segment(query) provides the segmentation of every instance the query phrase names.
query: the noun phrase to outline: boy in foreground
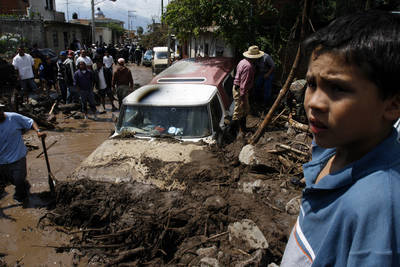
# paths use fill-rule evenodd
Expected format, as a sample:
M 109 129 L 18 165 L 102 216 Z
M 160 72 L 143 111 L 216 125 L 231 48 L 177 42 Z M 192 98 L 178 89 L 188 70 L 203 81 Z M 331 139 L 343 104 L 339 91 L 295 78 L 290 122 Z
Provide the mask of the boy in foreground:
M 374 11 L 340 18 L 307 39 L 304 45 L 312 49 L 307 76 L 308 85 L 305 95 L 304 105 L 314 139 L 312 161 L 304 165 L 304 174 L 306 181 L 299 217 L 290 236 L 280 267 L 294 266 L 400 266 L 400 146 L 393 124 L 400 116 L 400 17 L 394 14 Z

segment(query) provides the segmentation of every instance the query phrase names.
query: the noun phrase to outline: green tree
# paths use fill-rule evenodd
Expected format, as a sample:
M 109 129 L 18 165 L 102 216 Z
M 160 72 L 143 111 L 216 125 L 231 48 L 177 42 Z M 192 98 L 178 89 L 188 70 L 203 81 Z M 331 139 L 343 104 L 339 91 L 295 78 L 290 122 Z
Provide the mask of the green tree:
M 167 45 L 167 41 L 168 35 L 167 28 L 162 26 L 160 23 L 155 23 L 155 21 L 153 21 L 153 23 L 148 25 L 148 29 L 146 33 L 142 35 L 140 41 L 140 45 L 146 48 L 152 48 L 158 46 L 165 46 Z
M 265 17 L 277 17 L 278 12 L 271 3 L 271 0 L 173 0 L 168 5 L 163 19 L 166 24 L 171 27 L 179 39 L 186 39 L 192 36 L 196 37 L 201 33 L 207 31 L 212 27 L 214 32 L 225 39 L 228 43 L 240 50 L 255 42 L 257 36 L 263 31 L 262 22 Z
M 144 31 L 143 27 L 139 26 L 137 28 L 137 32 L 139 36 L 143 34 L 144 32 Z
M 105 25 L 107 26 L 106 27 L 110 29 L 115 33 L 117 38 L 121 37 L 124 33 L 124 28 L 120 25 L 116 23 L 109 23 Z

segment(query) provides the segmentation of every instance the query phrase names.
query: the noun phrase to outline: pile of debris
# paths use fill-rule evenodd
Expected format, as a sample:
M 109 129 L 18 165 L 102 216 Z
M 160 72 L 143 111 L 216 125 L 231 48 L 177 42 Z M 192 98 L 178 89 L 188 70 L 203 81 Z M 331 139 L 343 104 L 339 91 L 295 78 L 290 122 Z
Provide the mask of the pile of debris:
M 213 146 L 209 147 L 218 159 L 219 164 L 214 164 L 199 166 L 188 163 L 181 166 L 176 170 L 176 176 L 187 185 L 185 190 L 161 190 L 152 186 L 139 183 L 126 183 L 114 184 L 83 180 L 58 183 L 56 187 L 57 196 L 55 208 L 40 220 L 40 227 L 52 227 L 71 235 L 71 243 L 56 247 L 59 251 L 74 253 L 77 262 L 81 261 L 109 266 L 164 265 L 187 266 L 263 266 L 280 262 L 287 240 L 288 235 L 299 211 L 301 188 L 290 183 L 290 179 L 294 177 L 302 178 L 301 164 L 309 160 L 311 139 L 308 129 L 282 112 L 268 127 L 266 132 L 256 145 L 246 145 L 245 139 L 239 139 L 224 148 Z M 156 167 L 164 163 L 159 161 Z

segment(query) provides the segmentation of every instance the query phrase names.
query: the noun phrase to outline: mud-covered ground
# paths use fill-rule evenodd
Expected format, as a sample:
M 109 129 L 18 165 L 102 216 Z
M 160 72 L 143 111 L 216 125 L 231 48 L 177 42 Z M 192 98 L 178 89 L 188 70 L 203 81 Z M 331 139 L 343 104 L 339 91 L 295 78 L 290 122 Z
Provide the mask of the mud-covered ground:
M 246 139 L 239 139 L 223 148 L 208 144 L 206 151 L 193 153 L 191 162 L 182 165 L 174 173 L 174 177 L 181 183 L 186 185 L 184 190 L 167 191 L 139 183 L 128 183 L 112 184 L 86 180 L 68 181 L 67 177 L 86 155 L 108 136 L 112 126 L 108 112 L 100 122 L 67 119 L 62 122 L 65 131 L 49 133 L 48 143 L 58 142 L 48 151 L 52 161 L 53 172 L 60 181 L 56 185 L 56 196 L 54 202 L 47 196 L 47 174 L 42 158 L 35 159 L 40 149 L 28 153 L 28 179 L 33 184 L 30 204 L 24 207 L 12 201 L 12 186 L 7 187 L 7 195 L 0 199 L 0 233 L 4 241 L 0 247 L 0 266 L 88 266 L 217 266 L 254 266 L 280 262 L 288 237 L 297 215 L 301 189 L 289 182 L 292 177 L 301 178 L 301 164 L 308 160 L 310 136 L 302 131 L 288 130 L 287 117 L 282 116 L 269 126 L 255 147 L 256 162 L 249 165 L 239 162 L 239 154 L 246 143 Z M 229 225 L 247 218 L 258 226 L 268 243 L 268 248 L 255 249 L 230 239 L 231 235 Z M 248 126 L 253 133 L 261 120 L 258 116 L 252 116 L 248 121 Z M 168 163 L 152 159 L 154 175 L 159 168 Z M 280 144 L 287 145 L 300 151 L 292 151 L 282 148 Z M 43 162 L 29 165 L 34 160 Z M 33 145 L 38 145 L 37 140 L 32 140 Z
M 304 134 L 287 135 L 286 130 L 274 127 L 270 129 L 256 146 L 259 151 L 265 151 L 263 160 L 270 163 L 246 166 L 238 162 L 239 153 L 245 144 L 243 138 L 223 148 L 209 146 L 208 151 L 213 153 L 197 153 L 192 156 L 194 161 L 183 165 L 177 170 L 174 177 L 187 186 L 185 191 L 162 191 L 152 186 L 139 183 L 113 184 L 81 180 L 74 182 L 62 182 L 57 185 L 56 207 L 41 219 L 39 224 L 42 229 L 55 228 L 70 235 L 70 241 L 56 248 L 60 252 L 67 252 L 77 248 L 80 259 L 96 265 L 117 266 L 158 266 L 162 265 L 181 266 L 200 266 L 200 261 L 206 257 L 216 259 L 221 266 L 253 266 L 243 264 L 254 258 L 254 250 L 230 242 L 228 228 L 230 224 L 249 218 L 258 226 L 268 242 L 269 248 L 262 251 L 262 263 L 279 263 L 287 241 L 287 237 L 298 212 L 296 204 L 299 200 L 300 190 L 289 182 L 290 178 L 300 175 L 299 163 L 293 165 L 292 169 L 283 167 L 277 155 L 283 155 L 293 162 L 297 155 L 290 159 L 290 153 L 275 150 L 276 144 L 290 144 L 306 151 L 304 144 L 309 144 L 310 138 Z M 154 169 L 160 168 L 165 162 L 153 162 Z M 207 251 L 206 255 L 201 252 Z

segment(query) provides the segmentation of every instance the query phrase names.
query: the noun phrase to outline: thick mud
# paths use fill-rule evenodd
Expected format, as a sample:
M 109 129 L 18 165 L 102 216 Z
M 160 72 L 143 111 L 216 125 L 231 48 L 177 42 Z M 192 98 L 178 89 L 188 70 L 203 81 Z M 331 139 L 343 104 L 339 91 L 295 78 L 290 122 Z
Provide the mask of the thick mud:
M 29 203 L 24 206 L 13 199 L 14 187 L 10 185 L 5 188 L 5 193 L 0 196 L 0 266 L 38 266 L 88 266 L 80 263 L 76 259 L 76 251 L 72 250 L 66 253 L 58 253 L 52 246 L 58 246 L 69 242 L 70 236 L 55 229 L 41 229 L 37 227 L 38 220 L 49 211 L 50 200 L 47 195 L 49 188 L 46 164 L 43 156 L 37 157 L 42 151 L 41 143 L 34 132 L 29 132 L 24 135 L 25 142 L 30 150 L 27 155 L 27 179 L 31 185 Z M 57 115 L 57 129 L 47 131 L 46 146 L 52 145 L 48 150 L 49 157 L 52 173 L 60 180 L 67 178 L 78 165 L 98 146 L 109 136 L 113 126 L 111 118 L 111 105 L 106 105 L 107 113 L 99 115 L 98 121 L 67 118 L 61 113 Z M 150 67 L 131 67 L 135 84 L 147 84 L 152 78 Z
M 7 186 L 5 195 L 0 200 L 0 233 L 2 241 L 0 247 L 0 266 L 109 266 L 199 266 L 205 257 L 216 259 L 221 266 L 254 266 L 243 264 L 250 260 L 257 251 L 241 249 L 229 240 L 228 225 L 248 218 L 258 226 L 270 246 L 263 252 L 263 264 L 280 262 L 288 237 L 298 212 L 296 204 L 302 189 L 291 184 L 290 179 L 294 177 L 301 178 L 301 164 L 308 160 L 307 156 L 278 148 L 280 144 L 285 144 L 306 153 L 311 140 L 307 134 L 297 132 L 287 133 L 285 119 L 279 120 L 269 127 L 256 146 L 261 163 L 246 166 L 238 161 L 239 154 L 247 140 L 239 139 L 223 148 L 207 145 L 204 150 L 196 151 L 190 155 L 192 161 L 179 165 L 174 171 L 174 178 L 185 187 L 181 190 L 162 190 L 152 185 L 134 182 L 114 184 L 83 179 L 71 181 L 67 178 L 79 164 L 99 145 L 108 137 L 113 127 L 109 112 L 101 116 L 101 121 L 64 119 L 58 115 L 58 130 L 50 132 L 46 142 L 53 145 L 48 151 L 53 174 L 58 178 L 55 199 L 49 198 L 46 167 L 43 157 L 36 158 L 42 150 L 33 150 L 28 153 L 28 179 L 32 185 L 30 202 L 23 206 L 12 200 L 13 186 Z M 156 176 L 164 175 L 159 170 L 168 166 L 169 162 L 149 158 L 150 174 Z M 256 116 L 248 119 L 248 127 L 254 131 L 260 121 Z M 29 133 L 26 138 L 32 146 L 41 146 L 35 135 Z

